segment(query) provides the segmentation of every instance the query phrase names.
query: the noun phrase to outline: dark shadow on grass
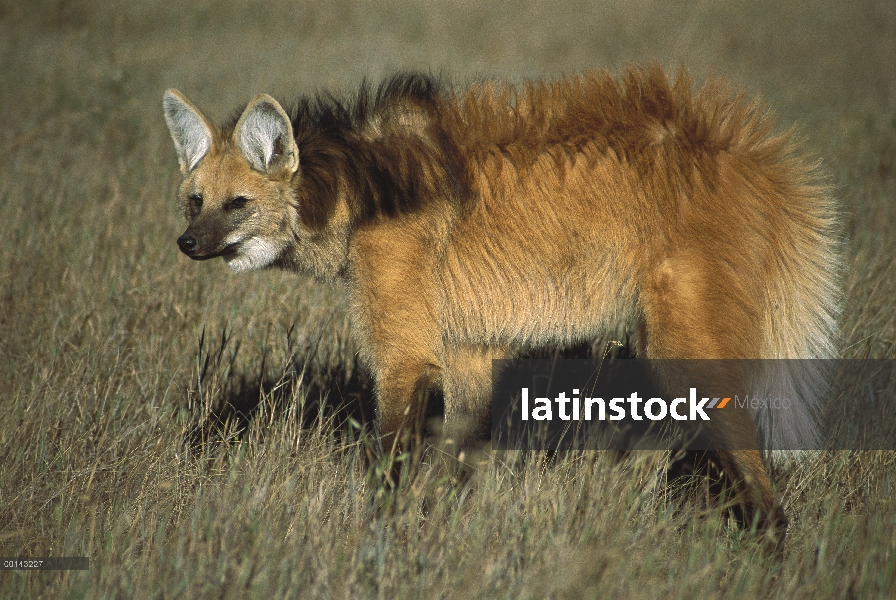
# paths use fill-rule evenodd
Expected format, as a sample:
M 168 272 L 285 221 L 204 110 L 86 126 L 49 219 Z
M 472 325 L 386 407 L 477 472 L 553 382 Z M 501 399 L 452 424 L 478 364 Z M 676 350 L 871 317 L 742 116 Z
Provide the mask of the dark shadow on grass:
M 322 422 L 336 428 L 345 427 L 350 419 L 362 425 L 372 426 L 374 420 L 373 387 L 371 379 L 354 359 L 351 364 L 323 365 L 315 359 L 319 341 L 312 346 L 295 347 L 291 344 L 293 328 L 288 333 L 291 359 L 272 376 L 264 359 L 257 374 L 235 372 L 234 365 L 240 345 L 224 325 L 218 339 L 208 340 L 204 328 L 199 340 L 197 368 L 189 395 L 188 408 L 195 424 L 185 434 L 183 442 L 195 452 L 228 440 L 238 440 L 244 437 L 264 401 L 277 414 L 283 415 L 292 403 L 300 403 L 301 426 L 305 428 L 316 427 Z
M 204 328 L 198 341 L 197 366 L 188 396 L 188 408 L 193 424 L 183 437 L 183 444 L 195 453 L 206 451 L 226 441 L 237 441 L 244 438 L 263 403 L 284 419 L 287 410 L 297 403 L 303 429 L 323 426 L 332 430 L 342 430 L 356 440 L 362 431 L 375 432 L 375 406 L 373 381 L 354 354 L 347 360 L 325 362 L 317 359 L 320 339 L 300 345 L 293 343 L 294 324 L 287 333 L 290 360 L 272 375 L 264 359 L 256 374 L 235 371 L 234 367 L 241 344 L 224 325 L 218 337 L 210 339 Z M 428 393 L 424 416 L 424 423 L 430 423 L 444 413 L 444 405 L 441 392 Z

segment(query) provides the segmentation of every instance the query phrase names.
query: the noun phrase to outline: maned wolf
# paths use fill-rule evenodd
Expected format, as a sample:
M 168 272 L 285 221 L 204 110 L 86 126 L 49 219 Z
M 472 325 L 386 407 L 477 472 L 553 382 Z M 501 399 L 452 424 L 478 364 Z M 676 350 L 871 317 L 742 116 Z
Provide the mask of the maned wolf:
M 592 339 L 621 322 L 641 335 L 640 355 L 652 358 L 810 358 L 831 356 L 836 316 L 837 241 L 835 207 L 809 160 L 795 154 L 792 134 L 774 135 L 771 116 L 720 81 L 711 79 L 696 93 L 684 71 L 672 81 L 656 66 L 630 69 L 618 79 L 603 71 L 516 87 L 488 81 L 460 91 L 421 74 L 400 74 L 343 102 L 328 95 L 303 99 L 287 112 L 270 95 L 257 95 L 236 120 L 218 128 L 173 88 L 164 94 L 164 113 L 185 179 L 179 193 L 189 226 L 177 242 L 182 252 L 196 261 L 220 256 L 235 271 L 276 267 L 346 283 L 362 356 L 374 376 L 380 431 L 390 441 L 419 419 L 419 399 L 431 385 L 443 389 L 447 432 L 461 439 L 489 420 L 491 361 L 537 347 L 558 347 Z M 741 501 L 771 529 L 783 532 L 787 522 L 767 475 L 762 452 L 720 451 L 720 461 L 741 487 Z M 811 406 L 779 432 L 767 427 L 768 415 L 736 411 L 714 419 L 709 435 L 725 448 L 754 447 L 757 431 L 765 439 L 811 439 L 815 414 Z

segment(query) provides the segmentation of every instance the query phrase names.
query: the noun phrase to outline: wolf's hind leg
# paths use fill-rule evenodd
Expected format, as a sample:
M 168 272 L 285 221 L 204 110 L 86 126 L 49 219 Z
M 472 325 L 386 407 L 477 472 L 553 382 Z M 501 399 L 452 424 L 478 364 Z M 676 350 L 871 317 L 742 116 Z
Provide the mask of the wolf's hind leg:
M 644 287 L 641 299 L 646 337 L 646 357 L 652 359 L 746 359 L 760 356 L 762 336 L 761 302 L 747 290 L 739 287 L 735 278 L 724 265 L 707 258 L 689 254 L 665 260 Z M 755 424 L 749 411 L 743 410 L 713 410 L 711 421 L 705 422 L 706 432 L 725 470 L 738 488 L 738 500 L 743 505 L 746 520 L 758 517 L 761 527 L 768 533 L 779 550 L 783 547 L 787 519 L 772 486 L 758 442 Z M 748 382 L 743 363 L 719 360 L 710 366 L 704 363 L 688 372 L 671 368 L 657 374 L 661 384 L 680 391 L 696 386 L 700 396 L 721 396 L 733 389 L 745 389 Z

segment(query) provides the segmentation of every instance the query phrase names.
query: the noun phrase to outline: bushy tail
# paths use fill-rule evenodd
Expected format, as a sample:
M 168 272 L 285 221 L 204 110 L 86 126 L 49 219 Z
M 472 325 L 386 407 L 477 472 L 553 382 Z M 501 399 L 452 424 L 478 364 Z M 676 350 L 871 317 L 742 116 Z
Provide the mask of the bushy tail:
M 841 275 L 839 221 L 834 203 L 827 188 L 807 183 L 814 174 L 813 169 L 794 159 L 788 165 L 795 181 L 779 201 L 787 218 L 781 224 L 780 241 L 770 266 L 767 280 L 763 359 L 830 359 L 835 357 L 835 340 L 840 305 L 839 283 Z M 794 453 L 779 453 L 778 449 L 793 450 L 819 448 L 819 420 L 822 404 L 829 395 L 830 361 L 817 360 L 764 361 L 763 383 L 757 388 L 765 390 L 763 398 L 786 398 L 789 402 L 763 404 L 753 412 L 760 436 L 775 460 L 790 457 Z

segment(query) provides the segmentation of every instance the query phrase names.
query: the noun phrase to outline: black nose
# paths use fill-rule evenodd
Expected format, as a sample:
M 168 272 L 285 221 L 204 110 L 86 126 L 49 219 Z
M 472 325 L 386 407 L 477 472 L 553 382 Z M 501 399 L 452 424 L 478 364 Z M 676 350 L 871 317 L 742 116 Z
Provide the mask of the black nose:
M 189 255 L 193 254 L 195 252 L 197 244 L 197 240 L 190 236 L 186 235 L 182 235 L 182 236 L 178 238 L 177 243 L 180 249 L 184 254 Z

